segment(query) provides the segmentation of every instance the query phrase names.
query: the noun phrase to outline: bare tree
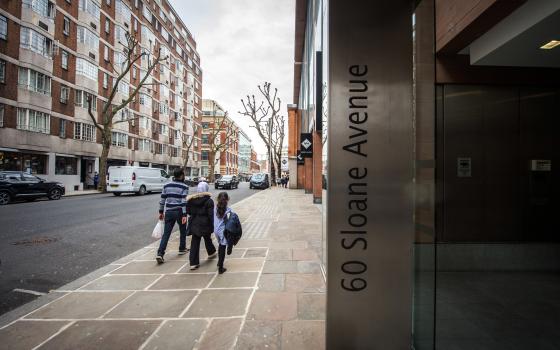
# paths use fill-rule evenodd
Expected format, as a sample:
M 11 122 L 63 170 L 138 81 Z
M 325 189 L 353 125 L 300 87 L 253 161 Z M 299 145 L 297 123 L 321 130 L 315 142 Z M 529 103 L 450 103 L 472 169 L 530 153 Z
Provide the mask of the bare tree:
M 219 113 L 214 103 L 212 117 L 212 121 L 208 123 L 208 127 L 203 130 L 203 134 L 208 135 L 208 161 L 209 167 L 208 182 L 214 182 L 215 167 L 220 159 L 215 157 L 223 155 L 221 154 L 234 145 L 236 130 L 233 122 L 228 119 L 228 112 L 224 112 L 223 114 Z
M 184 133 L 181 133 L 182 137 L 182 146 L 183 166 L 183 170 L 186 175 L 186 172 L 190 158 L 191 150 L 194 144 L 194 141 L 198 131 L 197 125 L 193 125 L 193 135 L 189 137 L 189 136 Z
M 138 41 L 131 35 L 127 31 L 126 36 L 126 43 L 121 43 L 123 47 L 122 52 L 125 58 L 123 62 L 119 65 L 113 64 L 112 60 L 108 61 L 116 77 L 108 98 L 103 107 L 100 122 L 92 109 L 92 95 L 88 96 L 87 100 L 88 106 L 88 113 L 98 131 L 100 131 L 102 139 L 102 151 L 100 159 L 100 168 L 99 170 L 100 178 L 98 189 L 106 193 L 106 183 L 107 161 L 112 142 L 112 134 L 114 126 L 121 123 L 130 123 L 138 117 L 127 115 L 118 118 L 118 114 L 132 102 L 138 94 L 142 88 L 153 85 L 148 79 L 155 67 L 167 59 L 167 57 L 160 57 L 160 51 L 154 56 L 141 49 Z M 135 64 L 141 61 L 144 56 L 148 61 L 148 66 L 145 75 L 140 77 L 139 84 L 129 91 L 128 96 L 120 101 L 114 101 L 119 91 L 119 84 L 129 75 L 131 70 Z
M 278 91 L 276 87 L 272 91 L 271 83 L 265 82 L 263 86 L 259 85 L 258 87 L 263 99 L 256 100 L 254 95 L 247 95 L 246 99 L 241 99 L 244 110 L 239 112 L 242 115 L 250 118 L 253 123 L 252 127 L 256 129 L 259 136 L 266 146 L 271 166 L 271 179 L 273 184 L 277 183 L 275 179 L 281 175 L 281 156 L 285 133 L 285 117 L 280 113 L 281 107 L 281 100 L 278 96 Z

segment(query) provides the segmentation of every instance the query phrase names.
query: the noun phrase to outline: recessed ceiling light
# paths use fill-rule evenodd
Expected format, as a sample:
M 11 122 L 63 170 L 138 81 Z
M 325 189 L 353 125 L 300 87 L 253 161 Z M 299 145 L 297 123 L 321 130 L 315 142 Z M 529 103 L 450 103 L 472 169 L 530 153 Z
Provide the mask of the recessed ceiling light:
M 544 45 L 539 48 L 544 49 L 551 49 L 555 48 L 555 47 L 560 45 L 560 41 L 556 40 L 551 40 L 551 41 Z

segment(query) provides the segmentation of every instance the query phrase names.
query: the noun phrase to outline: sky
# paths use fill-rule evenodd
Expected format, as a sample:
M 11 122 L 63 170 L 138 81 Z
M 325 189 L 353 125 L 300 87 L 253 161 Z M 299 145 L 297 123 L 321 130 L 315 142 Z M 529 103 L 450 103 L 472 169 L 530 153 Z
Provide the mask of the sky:
M 251 120 L 238 114 L 243 108 L 240 100 L 248 94 L 254 94 L 256 99 L 259 93 L 257 86 L 270 81 L 273 87 L 277 87 L 282 104 L 280 112 L 287 116 L 287 104 L 292 104 L 293 88 L 293 68 L 295 0 L 169 0 L 197 42 L 197 50 L 200 55 L 203 74 L 202 95 L 203 99 L 214 99 L 226 110 L 233 119 L 249 136 L 258 154 L 266 154 L 266 149 L 254 128 L 250 128 Z

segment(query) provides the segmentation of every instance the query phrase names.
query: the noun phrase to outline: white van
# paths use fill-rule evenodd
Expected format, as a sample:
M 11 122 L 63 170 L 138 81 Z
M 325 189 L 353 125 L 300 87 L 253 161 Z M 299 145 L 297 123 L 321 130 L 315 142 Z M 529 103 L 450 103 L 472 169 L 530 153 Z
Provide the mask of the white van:
M 109 173 L 109 178 L 107 184 L 107 192 L 112 192 L 115 196 L 119 196 L 123 193 L 135 193 L 139 195 L 143 195 L 148 192 L 161 192 L 165 184 L 170 181 L 170 176 L 165 172 L 167 171 L 157 168 L 152 168 L 132 166 L 111 166 L 108 171 Z

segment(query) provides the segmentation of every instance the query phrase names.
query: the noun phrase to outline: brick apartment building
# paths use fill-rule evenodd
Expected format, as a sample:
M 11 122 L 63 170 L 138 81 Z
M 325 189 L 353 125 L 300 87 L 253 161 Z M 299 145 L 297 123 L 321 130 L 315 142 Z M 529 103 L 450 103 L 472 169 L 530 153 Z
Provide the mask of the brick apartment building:
M 195 126 L 201 123 L 201 104 L 202 74 L 195 40 L 167 0 L 22 0 L 24 1 L 0 1 L 0 170 L 28 171 L 47 179 L 61 181 L 70 191 L 87 186 L 98 169 L 101 137 L 87 113 L 88 97 L 93 96 L 93 107 L 101 121 L 102 105 L 107 101 L 116 75 L 111 65 L 124 61 L 123 45 L 127 31 L 136 38 L 145 52 L 160 53 L 170 58 L 151 73 L 152 82 L 161 84 L 145 87 L 123 113 L 123 117 L 135 117 L 134 121 L 115 125 L 108 165 L 134 165 L 158 167 L 169 170 L 182 165 L 182 137 L 195 137 L 188 166 L 188 175 L 198 175 L 200 164 L 200 131 L 194 136 Z M 125 98 L 146 74 L 148 63 L 144 58 L 132 68 L 127 79 L 119 84 L 117 93 Z
M 250 168 L 251 174 L 259 173 L 261 169 L 260 170 L 260 165 L 257 159 L 257 154 L 255 150 L 253 149 L 251 149 L 251 163 Z
M 210 167 L 208 163 L 209 159 L 208 154 L 210 150 L 209 143 L 212 136 L 222 124 L 223 118 L 226 118 L 223 125 L 231 125 L 233 132 L 226 142 L 229 132 L 229 128 L 223 128 L 219 132 L 219 139 L 217 135 L 215 143 L 228 143 L 226 150 L 222 152 L 218 152 L 215 156 L 216 164 L 214 170 L 216 174 L 225 175 L 239 175 L 239 166 L 238 162 L 239 158 L 239 127 L 230 117 L 226 115 L 226 111 L 214 100 L 204 98 L 202 108 L 203 112 L 202 123 L 202 149 L 201 153 L 202 159 L 202 164 L 201 171 L 203 176 L 208 176 Z M 220 125 L 214 126 L 215 122 Z

